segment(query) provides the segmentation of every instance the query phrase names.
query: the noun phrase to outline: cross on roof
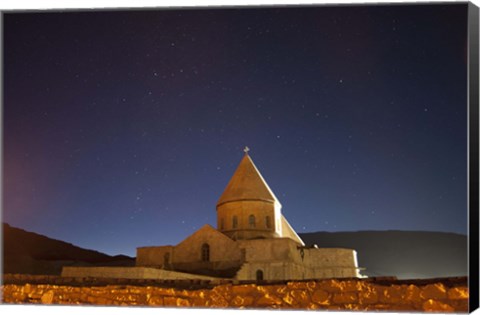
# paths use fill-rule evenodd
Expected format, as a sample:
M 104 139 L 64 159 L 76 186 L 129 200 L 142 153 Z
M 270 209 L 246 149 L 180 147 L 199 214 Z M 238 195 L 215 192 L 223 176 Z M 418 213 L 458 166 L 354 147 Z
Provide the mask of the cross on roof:
M 245 146 L 244 150 L 242 150 L 246 153 L 244 154 L 249 154 L 247 153 L 251 150 L 247 147 L 249 146 Z

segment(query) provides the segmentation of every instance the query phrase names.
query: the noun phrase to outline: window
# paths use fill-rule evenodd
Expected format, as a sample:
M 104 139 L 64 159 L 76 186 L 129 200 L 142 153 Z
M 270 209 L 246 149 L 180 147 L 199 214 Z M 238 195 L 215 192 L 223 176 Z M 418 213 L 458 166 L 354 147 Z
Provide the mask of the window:
M 271 228 L 271 221 L 270 216 L 266 216 L 265 220 L 266 228 L 269 229 Z
M 250 215 L 249 218 L 249 226 L 250 228 L 254 228 L 255 226 L 255 217 L 254 215 Z
M 238 221 L 237 216 L 233 216 L 233 220 L 232 225 L 233 229 L 237 228 L 238 224 Z
M 256 273 L 256 280 L 259 281 L 263 280 L 264 276 L 263 275 L 263 271 L 261 270 L 257 270 Z
M 201 260 L 204 261 L 208 262 L 210 259 L 210 248 L 208 244 L 203 244 L 201 248 Z
M 167 266 L 169 263 L 170 258 L 170 254 L 169 253 L 165 253 L 164 256 L 164 266 Z
M 223 230 L 224 230 L 224 220 L 225 219 L 221 218 L 220 225 L 220 229 Z

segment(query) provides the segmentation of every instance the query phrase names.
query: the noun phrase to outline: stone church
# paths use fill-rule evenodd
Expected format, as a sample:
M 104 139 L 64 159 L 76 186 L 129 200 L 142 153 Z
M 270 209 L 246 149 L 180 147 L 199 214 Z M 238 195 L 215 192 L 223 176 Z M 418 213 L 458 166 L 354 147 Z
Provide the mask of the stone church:
M 245 153 L 239 165 L 219 199 L 216 206 L 217 216 L 217 229 L 207 224 L 178 244 L 173 245 L 137 248 L 136 266 L 160 269 L 175 272 L 241 280 L 282 280 L 348 277 L 361 277 L 357 263 L 356 253 L 353 249 L 307 247 L 282 214 L 282 206 L 254 164 L 246 148 Z
M 70 277 L 121 278 L 142 279 L 161 279 L 165 280 L 186 279 L 214 279 L 223 278 L 238 280 L 294 280 L 351 277 L 361 277 L 357 263 L 356 253 L 353 249 L 307 247 L 288 222 L 281 212 L 282 206 L 256 167 L 248 153 L 248 148 L 245 148 L 245 154 L 216 205 L 217 217 L 217 229 L 207 224 L 178 244 L 172 245 L 137 248 L 136 267 L 63 267 L 61 276 Z

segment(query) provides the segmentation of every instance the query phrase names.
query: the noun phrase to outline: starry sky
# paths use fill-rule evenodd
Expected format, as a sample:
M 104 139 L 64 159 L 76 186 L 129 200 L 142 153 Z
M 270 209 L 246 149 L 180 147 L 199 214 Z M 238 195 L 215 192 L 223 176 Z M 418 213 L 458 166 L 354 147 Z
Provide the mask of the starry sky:
M 216 226 L 215 205 L 242 157 L 244 146 L 283 206 L 283 213 L 297 232 L 376 230 L 419 230 L 467 233 L 467 4 L 444 4 L 434 5 L 280 7 L 257 8 L 8 13 L 4 15 L 3 186 L 2 221 L 21 228 L 109 254 L 135 255 L 135 247 L 176 244 L 205 224 Z

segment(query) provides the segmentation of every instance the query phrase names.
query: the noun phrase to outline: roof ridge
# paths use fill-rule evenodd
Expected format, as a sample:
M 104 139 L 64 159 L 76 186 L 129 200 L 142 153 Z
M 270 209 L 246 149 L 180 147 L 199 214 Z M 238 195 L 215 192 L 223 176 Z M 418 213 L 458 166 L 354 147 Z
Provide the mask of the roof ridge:
M 279 203 L 279 202 L 275 195 L 268 185 L 251 158 L 250 155 L 246 153 L 243 157 L 221 196 L 217 202 L 217 206 L 221 204 L 233 201 L 250 200 L 257 200 L 275 203 Z

